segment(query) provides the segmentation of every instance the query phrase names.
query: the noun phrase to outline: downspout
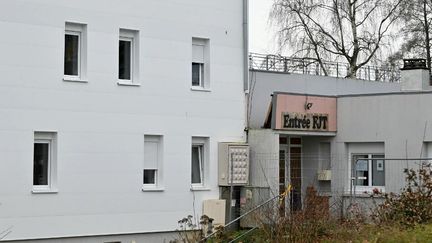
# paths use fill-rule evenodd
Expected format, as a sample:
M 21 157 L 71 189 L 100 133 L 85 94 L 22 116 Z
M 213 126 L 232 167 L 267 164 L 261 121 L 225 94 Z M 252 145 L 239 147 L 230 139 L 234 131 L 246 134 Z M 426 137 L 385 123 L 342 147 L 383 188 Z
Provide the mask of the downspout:
M 248 141 L 249 118 L 249 10 L 248 12 L 249 6 L 249 1 L 247 0 L 243 0 L 243 69 L 244 73 L 243 78 L 243 82 L 245 97 L 245 129 L 246 144 Z

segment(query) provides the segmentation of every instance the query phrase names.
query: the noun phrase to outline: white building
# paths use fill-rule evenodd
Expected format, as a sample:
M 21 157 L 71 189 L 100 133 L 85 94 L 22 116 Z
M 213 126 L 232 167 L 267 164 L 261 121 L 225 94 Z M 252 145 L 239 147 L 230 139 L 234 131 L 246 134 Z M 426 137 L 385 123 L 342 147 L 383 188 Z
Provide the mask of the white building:
M 419 169 L 422 163 L 432 161 L 432 115 L 429 108 L 432 101 L 432 85 L 424 59 L 405 60 L 400 82 L 379 82 L 307 75 L 303 75 L 267 70 L 251 70 L 251 92 L 249 101 L 248 142 L 251 148 L 251 171 L 249 187 L 259 193 L 263 191 L 267 192 L 267 197 L 283 193 L 289 185 L 293 187 L 285 206 L 293 210 L 305 208 L 307 193 L 315 189 L 335 213 L 343 213 L 345 209 L 355 204 L 369 213 L 375 202 L 370 199 L 372 192 L 376 191 L 397 193 L 406 185 L 404 169 L 410 168 Z
M 121 1 L 8 0 L 0 2 L 0 25 L 3 35 L 0 41 L 0 183 L 0 235 L 3 241 L 38 240 L 57 243 L 60 237 L 66 242 L 156 242 L 165 238 L 170 241 L 172 237 L 161 233 L 176 230 L 178 220 L 188 215 L 201 216 L 203 200 L 219 198 L 217 175 L 217 142 L 244 142 L 245 110 L 244 82 L 247 75 L 245 64 L 247 49 L 245 15 L 246 1 L 219 0 L 215 1 L 185 0 L 177 1 L 135 0 Z

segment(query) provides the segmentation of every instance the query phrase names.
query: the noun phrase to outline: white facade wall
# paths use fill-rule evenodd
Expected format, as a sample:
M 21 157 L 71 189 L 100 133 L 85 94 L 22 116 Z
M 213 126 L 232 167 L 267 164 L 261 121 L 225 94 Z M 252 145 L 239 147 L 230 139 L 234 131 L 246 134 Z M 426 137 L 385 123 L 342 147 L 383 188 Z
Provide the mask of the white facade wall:
M 332 191 L 350 191 L 350 161 L 349 157 L 350 145 L 361 144 L 369 145 L 374 148 L 362 148 L 361 153 L 371 153 L 384 152 L 386 158 L 421 158 L 430 157 L 430 144 L 432 140 L 432 131 L 431 127 L 432 115 L 429 108 L 432 101 L 432 93 L 428 92 L 408 93 L 338 97 L 338 131 L 332 146 L 332 153 L 339 157 L 336 163 L 332 165 L 334 170 L 347 172 L 336 174 L 332 179 Z M 405 184 L 405 177 L 403 171 L 407 164 L 414 164 L 418 161 L 408 163 L 404 161 L 386 161 L 385 174 L 385 192 L 398 192 Z
M 0 2 L 0 28 L 3 34 L 0 40 L 0 185 L 0 231 L 12 227 L 5 240 L 10 240 L 170 231 L 176 229 L 178 220 L 190 214 L 200 216 L 203 199 L 218 199 L 217 172 L 217 142 L 244 142 L 245 104 L 243 89 L 243 69 L 242 2 L 227 0 L 210 1 L 192 0 L 136 0 L 120 1 L 10 0 Z M 32 194 L 33 156 L 33 136 L 35 131 L 57 131 L 57 160 L 58 194 Z M 87 83 L 63 82 L 64 34 L 66 21 L 87 24 Z M 119 28 L 139 30 L 139 86 L 121 86 L 117 85 Z M 142 191 L 142 174 L 144 155 L 144 136 L 148 135 L 163 135 L 163 191 Z M 210 39 L 210 92 L 191 91 L 192 37 Z M 206 190 L 191 192 L 191 136 L 209 137 L 210 157 Z

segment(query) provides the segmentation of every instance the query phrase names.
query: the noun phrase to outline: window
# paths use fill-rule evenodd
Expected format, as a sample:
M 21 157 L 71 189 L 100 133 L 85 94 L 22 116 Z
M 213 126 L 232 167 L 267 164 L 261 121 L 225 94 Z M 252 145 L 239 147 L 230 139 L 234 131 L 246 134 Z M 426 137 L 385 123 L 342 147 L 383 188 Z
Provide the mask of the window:
M 208 138 L 202 137 L 192 137 L 191 156 L 191 179 L 192 187 L 201 187 L 205 186 L 207 168 L 208 154 L 209 153 L 208 148 Z
M 54 133 L 37 132 L 34 134 L 33 155 L 33 192 L 44 191 L 51 191 L 54 189 L 56 182 L 56 134 Z
M 202 184 L 203 170 L 203 148 L 204 146 L 200 144 L 201 145 L 192 145 L 192 177 L 191 175 L 192 184 Z
M 119 81 L 118 84 L 122 85 L 131 85 L 133 84 L 138 85 L 138 61 L 139 63 L 138 54 L 138 31 L 120 29 L 119 45 L 118 60 L 118 77 Z
M 353 154 L 352 157 L 352 165 L 353 171 L 354 185 L 362 187 L 385 187 L 385 161 L 381 159 L 384 158 L 384 154 Z
M 192 41 L 192 88 L 204 89 L 208 89 L 209 87 L 209 40 L 207 39 L 193 38 Z
M 203 87 L 204 75 L 204 65 L 203 63 L 199 63 L 193 62 L 192 65 L 192 86 Z
M 143 189 L 161 188 L 162 180 L 162 158 L 163 154 L 162 141 L 163 141 L 162 136 L 154 135 L 145 135 L 144 140 L 144 158 L 143 181 Z
M 84 81 L 86 74 L 86 25 L 80 24 L 70 23 L 66 23 L 65 28 L 65 39 L 64 50 L 64 81 Z

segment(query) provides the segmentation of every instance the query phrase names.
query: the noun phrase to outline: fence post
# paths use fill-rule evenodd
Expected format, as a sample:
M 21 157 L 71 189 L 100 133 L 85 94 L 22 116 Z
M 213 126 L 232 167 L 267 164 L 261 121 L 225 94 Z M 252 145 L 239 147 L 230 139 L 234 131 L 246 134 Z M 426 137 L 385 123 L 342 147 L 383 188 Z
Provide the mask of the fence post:
M 337 61 L 336 63 L 336 76 L 338 79 L 339 75 L 339 66 Z
M 269 58 L 267 54 L 266 59 L 266 71 L 270 70 L 269 69 Z

